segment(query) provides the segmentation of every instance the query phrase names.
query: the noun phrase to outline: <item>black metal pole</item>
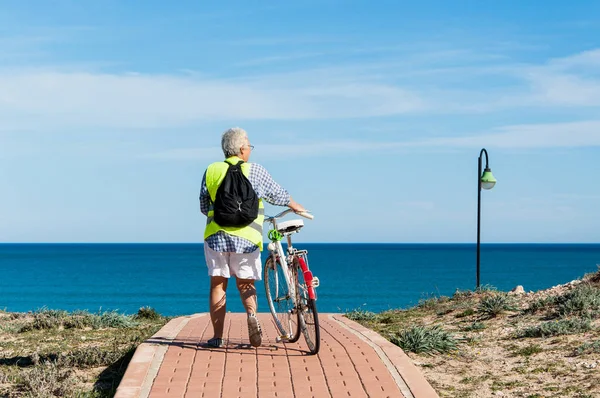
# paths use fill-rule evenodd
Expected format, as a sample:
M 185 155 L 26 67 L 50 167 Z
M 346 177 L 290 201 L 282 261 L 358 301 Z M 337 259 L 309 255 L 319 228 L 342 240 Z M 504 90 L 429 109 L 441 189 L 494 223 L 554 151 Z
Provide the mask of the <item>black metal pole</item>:
M 476 288 L 479 289 L 480 285 L 480 228 L 481 206 L 481 172 L 482 174 L 481 153 L 478 159 L 478 177 L 477 179 L 478 185 L 477 216 L 477 244 L 476 255 L 477 259 L 476 266 Z
M 487 152 L 484 147 L 480 152 L 478 159 L 478 171 L 477 184 L 478 188 L 477 219 L 477 252 L 476 275 L 476 288 L 479 289 L 480 285 L 480 229 L 481 207 L 481 188 L 482 166 L 482 157 L 485 153 L 486 161 L 486 169 L 489 168 L 489 161 Z

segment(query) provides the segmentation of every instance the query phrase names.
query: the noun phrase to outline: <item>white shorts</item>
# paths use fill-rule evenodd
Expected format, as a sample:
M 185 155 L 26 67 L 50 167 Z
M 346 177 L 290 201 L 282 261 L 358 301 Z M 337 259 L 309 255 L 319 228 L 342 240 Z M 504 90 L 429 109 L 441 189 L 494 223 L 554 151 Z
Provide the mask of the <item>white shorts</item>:
M 261 251 L 257 248 L 254 252 L 248 253 L 241 253 L 219 252 L 213 250 L 204 244 L 205 257 L 208 269 L 209 276 L 219 276 L 229 278 L 233 275 L 240 279 L 262 280 Z

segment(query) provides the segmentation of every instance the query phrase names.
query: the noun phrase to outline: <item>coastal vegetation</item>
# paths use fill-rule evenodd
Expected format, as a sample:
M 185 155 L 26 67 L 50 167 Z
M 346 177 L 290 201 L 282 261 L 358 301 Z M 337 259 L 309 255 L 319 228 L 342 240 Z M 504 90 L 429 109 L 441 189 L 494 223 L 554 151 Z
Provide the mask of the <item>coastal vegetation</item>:
M 376 331 L 404 350 L 425 376 L 441 397 L 512 397 L 535 398 L 565 397 L 588 398 L 600 395 L 600 271 L 563 285 L 536 292 L 515 291 L 503 292 L 488 285 L 474 291 L 456 291 L 451 297 L 435 296 L 421 300 L 416 307 L 405 309 L 394 309 L 378 313 L 359 308 L 346 313 L 348 317 Z M 34 312 L 18 313 L 0 311 L 0 396 L 9 398 L 26 397 L 112 398 L 137 346 L 158 331 L 169 319 L 144 306 L 134 316 L 111 311 L 92 313 L 85 311 L 68 312 L 43 308 Z
M 151 308 L 143 307 L 135 315 L 126 315 L 113 311 L 93 313 L 85 311 L 68 312 L 43 308 L 34 312 L 22 313 L 15 313 L 0 311 L 0 396 L 9 398 L 24 397 L 66 397 L 97 398 L 112 397 L 137 346 L 158 331 L 168 320 Z
M 474 291 L 458 291 L 451 297 L 438 296 L 425 299 L 412 308 L 374 313 L 359 308 L 349 312 L 346 316 L 376 331 L 404 350 L 425 376 L 441 397 L 513 397 L 536 398 L 565 397 L 588 398 L 600 396 L 600 271 L 563 285 L 536 292 L 526 292 L 520 289 L 509 292 L 499 291 L 489 285 Z

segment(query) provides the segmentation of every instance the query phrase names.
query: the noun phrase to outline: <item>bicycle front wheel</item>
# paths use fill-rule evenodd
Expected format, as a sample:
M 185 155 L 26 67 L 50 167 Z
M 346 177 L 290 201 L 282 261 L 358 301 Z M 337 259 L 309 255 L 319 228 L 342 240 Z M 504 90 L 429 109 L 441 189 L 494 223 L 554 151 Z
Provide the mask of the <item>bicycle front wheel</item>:
M 317 354 L 320 348 L 320 331 L 316 301 L 309 298 L 308 289 L 302 270 L 296 258 L 296 262 L 297 282 L 298 310 L 298 320 L 302 332 L 304 336 L 309 350 L 312 355 Z
M 298 322 L 298 316 L 295 310 L 294 301 L 291 295 L 285 278 L 284 271 L 279 261 L 274 262 L 271 255 L 266 260 L 263 272 L 263 277 L 266 293 L 266 298 L 280 336 L 291 342 L 297 341 L 300 334 L 300 328 Z M 291 280 L 294 284 L 296 279 L 295 270 L 291 266 Z

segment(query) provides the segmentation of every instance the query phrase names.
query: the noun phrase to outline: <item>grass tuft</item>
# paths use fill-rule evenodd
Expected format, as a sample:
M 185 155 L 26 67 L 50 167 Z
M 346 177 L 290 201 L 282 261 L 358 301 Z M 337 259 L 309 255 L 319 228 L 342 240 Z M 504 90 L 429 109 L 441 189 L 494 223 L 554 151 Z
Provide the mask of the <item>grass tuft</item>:
M 465 331 L 469 332 L 470 331 L 480 331 L 486 329 L 486 325 L 482 322 L 473 322 L 472 324 L 463 328 L 462 330 Z
M 33 313 L 33 320 L 14 326 L 18 332 L 23 333 L 35 330 L 50 330 L 62 328 L 69 329 L 84 329 L 89 328 L 93 329 L 114 328 L 131 328 L 139 325 L 130 315 L 121 314 L 116 311 L 99 312 L 96 314 L 92 314 L 86 311 L 76 311 L 70 314 L 65 311 L 61 311 L 42 309 Z
M 161 318 L 161 316 L 154 308 L 147 306 L 145 307 L 141 307 L 133 318 L 138 319 L 157 320 Z
M 534 301 L 530 304 L 528 308 L 523 311 L 526 313 L 533 314 L 544 311 L 548 311 L 552 309 L 558 301 L 558 296 L 549 296 L 547 297 L 541 298 Z
M 73 388 L 76 381 L 72 370 L 64 369 L 60 369 L 55 363 L 45 363 L 33 367 L 23 372 L 17 380 L 17 388 L 24 393 L 25 396 L 32 397 L 60 397 L 71 396 L 73 392 Z
M 498 290 L 495 286 L 488 284 L 484 284 L 486 285 L 482 285 L 477 288 L 476 288 L 475 292 L 478 293 L 493 292 L 497 292 Z
M 349 319 L 356 321 L 375 321 L 377 318 L 377 314 L 373 312 L 365 310 L 358 308 L 344 314 Z
M 129 353 L 137 347 L 133 344 L 131 347 L 123 348 L 116 347 L 112 348 L 90 347 L 78 349 L 70 352 L 66 355 L 60 355 L 57 364 L 61 366 L 67 366 L 81 368 L 86 368 L 102 366 L 108 366 L 116 362 L 125 355 Z
M 575 334 L 592 330 L 591 320 L 578 318 L 572 319 L 563 319 L 555 321 L 551 321 L 545 322 L 537 326 L 524 329 L 524 330 L 519 333 L 519 337 L 544 337 Z
M 424 299 L 420 299 L 417 305 L 417 308 L 426 309 L 432 310 L 435 309 L 441 304 L 448 302 L 451 298 L 444 296 L 432 296 Z
M 461 300 L 466 299 L 473 296 L 474 294 L 474 292 L 470 290 L 464 290 L 456 289 L 452 297 L 452 299 L 457 300 Z
M 100 318 L 99 323 L 101 328 L 130 328 L 136 326 L 137 324 L 131 317 L 124 314 L 121 314 L 116 311 L 112 311 L 103 313 L 98 317 Z
M 420 354 L 423 353 L 427 354 L 440 353 L 444 353 L 457 350 L 457 343 L 453 335 L 442 329 L 438 324 L 432 327 L 420 326 L 414 326 L 408 329 L 402 330 L 392 336 L 390 340 L 404 350 Z
M 475 310 L 471 308 L 469 308 L 455 315 L 456 318 L 461 318 L 473 315 L 475 314 Z
M 12 382 L 12 379 L 10 375 L 4 373 L 2 369 L 0 369 L 0 385 L 3 384 L 7 384 Z
M 530 345 L 513 351 L 514 356 L 515 355 L 529 357 L 529 356 L 543 352 L 543 350 L 539 345 L 533 344 L 535 345 Z
M 514 298 L 504 293 L 495 293 L 490 295 L 483 298 L 480 302 L 478 306 L 477 311 L 483 318 L 488 319 L 493 318 L 507 311 L 514 311 L 518 310 L 518 308 L 514 299 Z
M 558 315 L 562 317 L 566 316 L 575 315 L 593 318 L 600 316 L 600 289 L 599 289 L 588 284 L 584 284 L 565 294 L 558 299 Z
M 585 343 L 575 349 L 573 353 L 573 356 L 578 356 L 586 354 L 595 353 L 600 353 L 600 340 L 596 340 L 596 341 Z

